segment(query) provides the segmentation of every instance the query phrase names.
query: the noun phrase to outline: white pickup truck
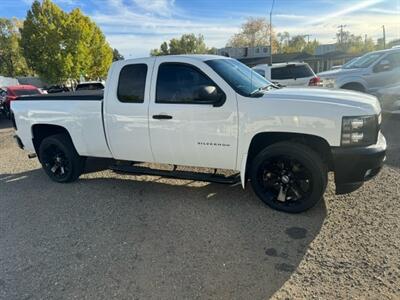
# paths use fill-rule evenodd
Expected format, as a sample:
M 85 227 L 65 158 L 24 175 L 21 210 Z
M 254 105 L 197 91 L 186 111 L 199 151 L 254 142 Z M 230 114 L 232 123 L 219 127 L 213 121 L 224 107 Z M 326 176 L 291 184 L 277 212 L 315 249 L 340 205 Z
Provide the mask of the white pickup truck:
M 86 157 L 114 158 L 115 163 L 109 167 L 115 171 L 141 174 L 149 174 L 233 184 L 241 181 L 243 188 L 249 179 L 254 190 L 261 200 L 273 208 L 288 212 L 301 212 L 315 205 L 323 196 L 328 181 L 327 172 L 334 171 L 337 194 L 352 192 L 378 173 L 385 159 L 386 141 L 380 131 L 381 109 L 376 97 L 352 91 L 305 88 L 279 88 L 249 68 L 234 59 L 207 55 L 181 55 L 127 60 L 115 62 L 110 69 L 104 93 L 67 93 L 24 97 L 12 102 L 13 120 L 16 132 L 16 140 L 20 147 L 37 156 L 48 176 L 57 183 L 75 181 L 83 171 Z M 171 171 L 138 166 L 136 162 L 145 162 L 175 165 Z M 190 172 L 181 170 L 181 166 L 212 168 L 215 172 Z M 221 175 L 218 169 L 235 170 L 233 176 Z

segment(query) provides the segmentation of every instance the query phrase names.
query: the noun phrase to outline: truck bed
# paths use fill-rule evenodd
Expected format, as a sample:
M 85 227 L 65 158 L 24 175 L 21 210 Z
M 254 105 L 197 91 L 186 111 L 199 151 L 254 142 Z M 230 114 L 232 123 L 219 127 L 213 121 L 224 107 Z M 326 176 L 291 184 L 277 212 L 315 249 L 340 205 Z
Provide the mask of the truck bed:
M 45 101 L 54 100 L 59 100 L 64 101 L 68 100 L 75 101 L 101 101 L 103 98 L 104 90 L 94 90 L 92 91 L 86 91 L 66 92 L 56 93 L 36 95 L 25 96 L 21 96 L 16 99 L 19 100 L 25 101 L 29 100 Z
M 11 108 L 14 114 L 17 127 L 17 134 L 24 142 L 25 149 L 29 151 L 35 151 L 32 141 L 32 130 L 33 126 L 44 124 L 62 127 L 67 130 L 71 138 L 78 153 L 83 156 L 106 157 L 111 157 L 105 135 L 103 120 L 103 91 L 90 91 L 68 92 L 30 96 L 23 96 L 13 101 Z

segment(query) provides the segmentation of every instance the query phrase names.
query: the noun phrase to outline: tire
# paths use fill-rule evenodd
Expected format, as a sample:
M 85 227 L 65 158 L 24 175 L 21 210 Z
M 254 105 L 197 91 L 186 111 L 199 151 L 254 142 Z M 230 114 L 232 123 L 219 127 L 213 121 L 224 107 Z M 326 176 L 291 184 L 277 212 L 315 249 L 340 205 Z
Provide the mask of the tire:
M 60 183 L 72 182 L 78 179 L 78 177 L 83 173 L 85 162 L 85 158 L 80 156 L 75 149 L 71 140 L 66 134 L 56 134 L 43 139 L 39 147 L 39 159 L 44 170 L 51 180 Z
M 257 155 L 252 162 L 250 172 L 250 178 L 253 189 L 259 198 L 273 209 L 290 213 L 299 213 L 308 210 L 317 204 L 322 198 L 327 185 L 327 168 L 318 154 L 308 147 L 301 144 L 290 142 L 280 142 L 267 147 L 259 153 Z

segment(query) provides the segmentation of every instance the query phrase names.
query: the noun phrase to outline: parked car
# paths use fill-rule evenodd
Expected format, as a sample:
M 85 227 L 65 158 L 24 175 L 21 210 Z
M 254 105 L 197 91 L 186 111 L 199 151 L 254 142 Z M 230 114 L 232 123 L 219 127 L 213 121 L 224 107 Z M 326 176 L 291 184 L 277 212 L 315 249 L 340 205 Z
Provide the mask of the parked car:
M 112 158 L 117 162 L 109 167 L 118 172 L 164 176 L 233 184 L 241 181 L 243 188 L 249 179 L 254 190 L 260 199 L 273 208 L 291 213 L 304 211 L 312 207 L 322 198 L 327 185 L 327 171 L 334 171 L 337 194 L 352 192 L 380 171 L 385 157 L 386 141 L 380 130 L 381 110 L 378 100 L 374 96 L 347 91 L 303 88 L 279 88 L 246 66 L 234 59 L 211 55 L 179 55 L 117 61 L 112 64 L 104 92 L 98 91 L 52 94 L 29 97 L 12 103 L 16 138 L 19 146 L 29 152 L 36 152 L 47 175 L 56 182 L 70 182 L 76 180 L 83 171 L 86 157 Z M 134 165 L 137 162 L 145 162 L 233 170 L 235 174 L 226 176 L 210 173 L 195 173 L 174 169 L 169 171 Z
M 337 70 L 333 70 L 319 73 L 323 86 L 330 88 L 340 88 L 347 89 L 374 94 L 382 87 L 391 85 L 396 83 L 400 77 L 400 49 L 392 48 L 392 49 L 370 52 L 360 57 L 353 62 Z
M 399 77 L 399 82 L 396 84 L 392 86 L 383 88 L 378 90 L 376 94 L 380 102 L 382 109 L 383 112 L 393 114 L 400 115 L 400 79 Z
M 69 88 L 64 85 L 54 85 L 50 86 L 47 90 L 47 93 L 50 94 L 57 93 L 68 92 L 72 91 Z
M 34 86 L 32 85 L 17 85 L 13 86 L 8 86 L 6 90 L 6 94 L 5 99 L 3 104 L 4 106 L 4 111 L 7 117 L 11 116 L 10 115 L 10 103 L 18 98 L 18 97 L 32 95 L 37 95 L 41 94 L 40 90 Z
M 315 74 L 311 67 L 307 63 L 297 62 L 292 63 L 278 63 L 271 66 L 267 64 L 261 64 L 254 67 L 253 66 L 253 70 L 272 82 L 277 83 L 283 86 L 320 86 L 320 79 Z
M 94 81 L 90 82 L 83 82 L 78 84 L 75 90 L 77 91 L 88 90 L 103 90 L 104 88 L 104 83 L 99 81 Z

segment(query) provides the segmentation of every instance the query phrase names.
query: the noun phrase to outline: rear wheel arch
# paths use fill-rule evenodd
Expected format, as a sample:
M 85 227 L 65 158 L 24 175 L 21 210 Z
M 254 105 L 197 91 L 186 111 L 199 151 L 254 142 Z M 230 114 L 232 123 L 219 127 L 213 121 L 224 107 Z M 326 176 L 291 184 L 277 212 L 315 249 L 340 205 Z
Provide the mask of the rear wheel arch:
M 328 171 L 333 169 L 333 160 L 330 145 L 324 138 L 314 135 L 294 133 L 280 132 L 262 132 L 255 135 L 252 139 L 249 146 L 246 159 L 245 169 L 241 171 L 245 173 L 244 181 L 246 182 L 248 178 L 249 170 L 252 164 L 253 160 L 262 150 L 271 145 L 281 142 L 291 142 L 304 145 L 308 147 L 318 154 L 321 158 L 321 159 L 327 167 Z
M 72 138 L 71 137 L 67 129 L 64 127 L 58 125 L 46 124 L 34 124 L 31 129 L 32 139 L 35 150 L 38 155 L 38 153 L 40 145 L 44 139 L 50 136 L 59 134 L 63 134 L 69 138 L 73 144 Z

